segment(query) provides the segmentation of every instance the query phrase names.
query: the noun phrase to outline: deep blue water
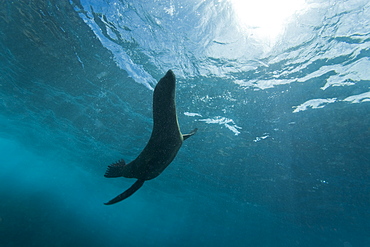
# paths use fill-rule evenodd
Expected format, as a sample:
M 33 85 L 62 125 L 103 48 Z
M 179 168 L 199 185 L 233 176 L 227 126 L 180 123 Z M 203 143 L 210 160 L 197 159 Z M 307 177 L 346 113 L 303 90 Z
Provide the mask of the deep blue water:
M 159 1 L 91 0 L 50 1 L 4 0 L 0 2 L 0 234 L 0 246 L 297 246 L 370 247 L 370 4 L 364 0 L 333 1 L 307 0 L 305 7 L 286 20 L 283 30 L 278 36 L 260 35 L 263 29 L 252 25 L 242 28 L 230 1 L 172 0 Z M 111 206 L 102 205 L 129 187 L 135 181 L 130 179 L 109 179 L 102 177 L 108 165 L 122 158 L 129 162 L 138 155 L 149 139 L 152 127 L 152 88 L 169 68 L 177 75 L 176 104 L 181 129 L 184 134 L 197 127 L 198 133 L 186 141 L 172 164 L 158 178 L 146 182 L 142 188 L 127 200 Z

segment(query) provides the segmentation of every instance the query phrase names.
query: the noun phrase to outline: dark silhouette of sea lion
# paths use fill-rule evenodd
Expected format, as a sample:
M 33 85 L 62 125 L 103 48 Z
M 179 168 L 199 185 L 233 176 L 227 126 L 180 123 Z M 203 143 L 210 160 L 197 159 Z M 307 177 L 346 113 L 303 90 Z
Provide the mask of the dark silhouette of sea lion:
M 108 178 L 120 177 L 133 178 L 138 179 L 132 186 L 121 194 L 104 204 L 110 205 L 126 199 L 138 190 L 146 180 L 150 180 L 156 177 L 173 161 L 184 140 L 195 134 L 197 130 L 196 128 L 188 134 L 183 135 L 180 130 L 177 117 L 175 99 L 175 88 L 176 80 L 173 72 L 170 69 L 163 78 L 156 85 L 153 96 L 153 128 L 151 136 L 146 146 L 136 159 L 126 165 L 123 159 L 109 166 L 104 176 Z

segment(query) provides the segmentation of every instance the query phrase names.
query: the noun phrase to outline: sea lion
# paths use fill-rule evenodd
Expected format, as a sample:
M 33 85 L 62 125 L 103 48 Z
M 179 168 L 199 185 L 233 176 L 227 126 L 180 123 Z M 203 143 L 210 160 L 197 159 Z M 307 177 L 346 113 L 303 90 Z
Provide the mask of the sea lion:
M 151 136 L 146 146 L 136 159 L 126 165 L 123 159 L 109 166 L 104 176 L 108 178 L 120 177 L 133 178 L 138 179 L 132 186 L 121 194 L 104 204 L 109 205 L 119 202 L 127 198 L 137 191 L 143 184 L 146 180 L 150 180 L 156 177 L 173 161 L 184 140 L 195 134 L 197 130 L 196 128 L 188 134 L 183 135 L 180 130 L 176 111 L 175 96 L 175 88 L 176 80 L 173 72 L 170 69 L 163 78 L 156 85 L 153 96 L 153 128 Z

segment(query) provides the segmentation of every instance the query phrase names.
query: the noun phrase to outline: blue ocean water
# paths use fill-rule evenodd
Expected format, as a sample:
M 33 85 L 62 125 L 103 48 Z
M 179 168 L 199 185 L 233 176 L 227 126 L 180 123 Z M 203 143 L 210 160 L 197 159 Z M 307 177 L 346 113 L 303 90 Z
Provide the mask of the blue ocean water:
M 283 8 L 265 0 L 260 13 L 243 24 L 234 0 L 140 1 L 110 0 L 30 1 L 26 0 L 12 1 L 0 1 L 0 230 L 0 246 L 300 246 L 370 247 L 370 4 L 364 0 L 307 0 L 278 26 L 278 19 L 292 4 Z M 129 187 L 135 181 L 130 179 L 109 179 L 102 177 L 108 165 L 122 158 L 129 162 L 138 155 L 150 137 L 152 126 L 152 96 L 154 85 L 171 68 L 177 76 L 176 101 L 179 121 L 183 134 L 197 127 L 198 133 L 186 141 L 171 165 L 156 179 L 146 182 L 141 189 L 125 201 L 109 206 L 102 205 Z M 245 16 L 253 15 L 253 5 L 245 6 Z

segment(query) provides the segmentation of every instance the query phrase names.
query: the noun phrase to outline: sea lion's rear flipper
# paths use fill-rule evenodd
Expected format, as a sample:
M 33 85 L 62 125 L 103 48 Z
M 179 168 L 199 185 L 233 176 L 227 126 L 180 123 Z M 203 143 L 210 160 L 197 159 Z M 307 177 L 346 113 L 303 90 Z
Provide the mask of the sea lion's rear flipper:
M 196 133 L 198 129 L 199 128 L 196 128 L 193 130 L 188 134 L 184 134 L 183 136 L 183 140 L 185 140 Z
M 109 202 L 103 204 L 107 205 L 110 205 L 121 201 L 127 198 L 133 194 L 142 186 L 145 181 L 146 180 L 137 180 L 131 187 L 121 194 L 109 201 Z
M 108 178 L 112 178 L 121 177 L 123 176 L 123 169 L 125 165 L 126 165 L 124 160 L 122 159 L 117 162 L 113 164 L 109 165 L 104 176 Z

